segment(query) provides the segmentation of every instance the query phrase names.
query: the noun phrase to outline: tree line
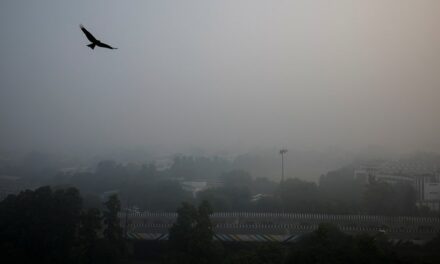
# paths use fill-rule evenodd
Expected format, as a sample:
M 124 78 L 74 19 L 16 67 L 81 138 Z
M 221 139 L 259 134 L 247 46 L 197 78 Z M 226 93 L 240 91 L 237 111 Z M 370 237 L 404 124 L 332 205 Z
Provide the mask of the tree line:
M 321 176 L 318 183 L 291 177 L 281 183 L 265 178 L 255 178 L 246 171 L 234 168 L 232 163 L 219 158 L 199 158 L 180 156 L 176 156 L 170 167 L 160 170 L 153 164 L 138 166 L 131 164 L 122 164 L 109 160 L 98 162 L 95 171 L 89 172 L 61 173 L 55 174 L 45 171 L 49 176 L 43 177 L 42 182 L 48 185 L 61 187 L 72 186 L 82 191 L 84 207 L 92 207 L 101 208 L 100 197 L 104 192 L 115 191 L 120 194 L 121 202 L 124 207 L 137 207 L 145 211 L 175 211 L 182 202 L 198 203 L 204 200 L 209 201 L 214 211 L 238 211 L 275 212 L 349 214 L 404 215 L 435 215 L 436 213 L 417 206 L 416 192 L 412 186 L 403 184 L 390 185 L 382 182 L 374 182 L 367 184 L 354 178 L 354 166 L 348 166 Z M 184 189 L 181 182 L 199 180 L 222 183 L 217 186 L 198 192 L 195 197 L 192 193 Z M 4 172 L 15 172 L 10 168 Z M 39 176 L 44 171 L 40 171 L 35 175 Z
M 158 243 L 160 255 L 139 257 L 133 249 L 137 247 L 146 252 L 150 246 L 141 244 L 136 246 L 137 241 L 126 240 L 119 222 L 118 213 L 122 208 L 117 195 L 111 195 L 103 204 L 103 209 L 85 208 L 78 190 L 74 188 L 54 189 L 46 186 L 33 190 L 26 190 L 17 195 L 10 195 L 0 203 L 0 245 L 3 263 L 163 263 L 167 264 L 180 263 L 217 263 L 221 264 L 250 263 L 278 263 L 282 264 L 295 263 L 437 263 L 440 258 L 440 235 L 423 247 L 408 242 L 395 244 L 390 242 L 384 234 L 370 235 L 365 234 L 352 236 L 343 233 L 335 226 L 323 223 L 318 229 L 300 238 L 297 242 L 289 244 L 275 243 L 224 243 L 214 240 L 214 230 L 209 217 L 213 210 L 209 201 L 201 201 L 198 206 L 184 202 L 177 209 L 178 218 L 169 231 L 169 241 Z
M 4 200 L 0 202 L 0 245 L 3 263 L 113 263 L 117 263 L 126 250 L 121 228 L 119 222 L 118 213 L 121 209 L 119 200 L 116 196 L 112 196 L 104 203 L 102 211 L 96 208 L 84 209 L 78 189 L 73 188 L 61 189 L 53 189 L 46 186 L 33 190 L 26 190 L 17 195 L 10 195 Z

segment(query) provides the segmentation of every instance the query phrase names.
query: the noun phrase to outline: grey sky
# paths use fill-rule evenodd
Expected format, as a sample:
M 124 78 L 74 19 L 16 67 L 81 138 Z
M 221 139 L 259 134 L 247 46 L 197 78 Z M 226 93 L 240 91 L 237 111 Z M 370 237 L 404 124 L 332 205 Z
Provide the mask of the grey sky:
M 43 149 L 68 150 L 74 148 L 98 148 L 104 146 L 144 145 L 197 146 L 204 148 L 243 149 L 253 146 L 300 146 L 317 148 L 331 146 L 353 149 L 369 145 L 379 145 L 406 150 L 440 150 L 440 35 L 439 24 L 440 1 L 435 0 L 303 1 L 238 0 L 228 1 L 159 0 L 127 1 L 34 1 L 2 0 L 0 7 L 0 149 Z M 78 26 L 80 22 L 101 40 L 120 49 L 116 50 L 97 49 L 93 51 L 84 45 L 89 44 Z

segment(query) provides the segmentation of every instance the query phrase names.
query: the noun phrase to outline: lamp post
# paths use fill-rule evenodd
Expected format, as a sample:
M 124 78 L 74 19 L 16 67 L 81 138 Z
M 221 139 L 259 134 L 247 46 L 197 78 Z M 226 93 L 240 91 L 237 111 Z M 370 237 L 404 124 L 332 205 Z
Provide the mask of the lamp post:
M 279 152 L 280 156 L 281 154 L 282 160 L 282 164 L 281 162 L 282 170 L 281 183 L 284 181 L 284 154 L 287 153 L 287 149 L 281 149 Z
M 282 172 L 280 184 L 280 197 L 282 213 L 284 214 L 285 210 L 284 206 L 284 202 L 282 198 L 282 193 L 281 184 L 283 183 L 284 179 L 284 154 L 288 153 L 287 152 L 287 149 L 281 149 L 279 152 L 282 158 L 281 166 Z

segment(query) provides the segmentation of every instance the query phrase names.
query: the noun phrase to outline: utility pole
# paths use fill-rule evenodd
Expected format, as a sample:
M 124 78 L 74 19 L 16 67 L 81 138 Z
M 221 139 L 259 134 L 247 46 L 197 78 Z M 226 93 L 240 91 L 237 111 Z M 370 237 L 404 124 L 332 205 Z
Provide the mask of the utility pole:
M 279 152 L 282 158 L 281 167 L 282 171 L 280 185 L 280 198 L 282 210 L 283 215 L 285 211 L 285 209 L 284 202 L 282 198 L 282 187 L 281 185 L 284 181 L 284 154 L 288 153 L 287 152 L 287 149 L 281 149 Z
M 288 150 L 286 149 L 281 149 L 279 152 L 280 156 L 281 154 L 282 160 L 281 166 L 282 172 L 281 179 L 280 183 L 283 183 L 284 179 L 284 154 L 286 154 Z

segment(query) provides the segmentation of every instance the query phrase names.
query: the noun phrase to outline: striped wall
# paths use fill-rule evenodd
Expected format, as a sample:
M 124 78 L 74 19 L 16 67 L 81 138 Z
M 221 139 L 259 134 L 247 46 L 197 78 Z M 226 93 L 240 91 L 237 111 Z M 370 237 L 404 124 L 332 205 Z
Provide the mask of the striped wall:
M 288 242 L 293 242 L 302 235 L 277 235 L 255 234 L 214 234 L 214 241 L 229 242 Z M 152 240 L 161 241 L 168 240 L 169 236 L 167 233 L 143 233 L 127 232 L 127 238 L 135 240 Z
M 216 240 L 227 242 L 251 241 L 255 242 L 262 241 L 290 242 L 299 235 L 311 232 L 317 229 L 320 223 L 333 223 L 342 231 L 349 234 L 364 233 L 375 234 L 384 232 L 391 238 L 411 237 L 415 239 L 432 237 L 440 231 L 440 218 L 436 217 L 379 216 L 365 215 L 337 215 L 315 214 L 294 214 L 272 213 L 233 212 L 229 213 L 213 213 L 211 217 Z M 129 238 L 134 239 L 156 240 L 167 239 L 167 234 L 177 217 L 177 213 L 136 213 L 128 214 L 120 213 L 121 223 Z

